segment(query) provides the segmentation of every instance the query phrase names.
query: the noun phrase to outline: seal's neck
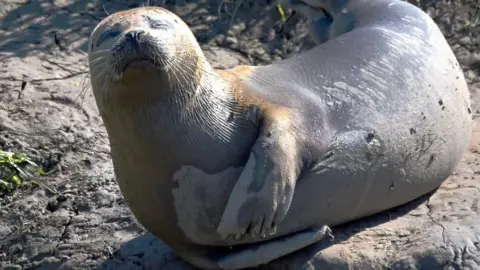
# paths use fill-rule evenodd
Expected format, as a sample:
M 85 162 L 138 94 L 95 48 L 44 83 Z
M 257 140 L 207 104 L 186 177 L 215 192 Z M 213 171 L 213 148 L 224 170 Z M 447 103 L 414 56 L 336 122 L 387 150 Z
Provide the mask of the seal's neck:
M 237 130 L 243 128 L 245 124 L 240 120 L 231 120 L 231 114 L 235 107 L 229 83 L 214 72 L 207 62 L 195 67 L 182 66 L 183 72 L 173 69 L 162 74 L 154 74 L 142 73 L 143 79 L 128 80 L 116 88 L 117 93 L 113 93 L 108 99 L 102 114 L 107 130 L 123 130 L 122 138 L 146 143 L 156 140 L 155 145 L 176 145 L 177 149 L 183 148 L 188 149 L 195 147 L 211 146 L 212 142 L 230 145 Z M 120 135 L 112 133 L 111 137 Z

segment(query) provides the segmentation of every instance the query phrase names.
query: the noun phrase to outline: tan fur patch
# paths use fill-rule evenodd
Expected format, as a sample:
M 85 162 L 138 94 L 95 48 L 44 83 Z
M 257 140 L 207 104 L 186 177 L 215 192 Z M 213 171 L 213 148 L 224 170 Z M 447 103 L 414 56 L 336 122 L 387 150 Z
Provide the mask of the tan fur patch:
M 275 104 L 269 102 L 263 98 L 257 95 L 250 89 L 241 84 L 241 80 L 249 80 L 250 75 L 255 71 L 256 67 L 254 66 L 241 65 L 230 69 L 224 70 L 217 69 L 214 71 L 230 83 L 235 102 L 242 108 L 247 110 L 253 106 L 260 109 L 261 116 L 268 124 L 273 121 L 277 121 L 281 119 L 285 121 L 289 121 L 293 119 L 292 110 L 288 108 Z

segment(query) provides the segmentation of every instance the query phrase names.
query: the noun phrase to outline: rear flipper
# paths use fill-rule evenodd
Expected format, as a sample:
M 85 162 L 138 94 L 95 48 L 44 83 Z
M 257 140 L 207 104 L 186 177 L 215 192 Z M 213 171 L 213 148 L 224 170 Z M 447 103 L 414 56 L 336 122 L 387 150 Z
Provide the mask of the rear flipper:
M 309 33 L 314 42 L 318 45 L 323 43 L 329 40 L 330 38 L 330 29 L 333 22 L 333 20 L 329 17 L 325 17 L 321 18 L 312 20 L 309 26 Z
M 331 26 L 333 22 L 332 16 L 326 12 L 323 8 L 316 8 L 302 1 L 296 0 L 277 0 L 277 2 L 287 8 L 294 10 L 304 16 L 310 21 L 309 28 L 309 33 L 314 42 L 318 45 L 323 43 L 329 40 Z
M 295 234 L 265 242 L 260 242 L 253 246 L 226 256 L 218 261 L 219 267 L 222 269 L 241 269 L 258 266 L 272 261 L 281 257 L 299 250 L 317 242 L 325 238 L 325 236 L 333 237 L 331 234 L 331 229 L 325 225 L 318 229 L 311 229 L 296 233 Z
M 354 16 L 346 9 L 351 1 L 347 0 L 277 0 L 278 3 L 288 8 L 291 8 L 305 17 L 310 21 L 309 28 L 309 32 L 310 36 L 317 45 L 319 45 L 342 34 L 346 33 L 354 29 L 356 24 Z

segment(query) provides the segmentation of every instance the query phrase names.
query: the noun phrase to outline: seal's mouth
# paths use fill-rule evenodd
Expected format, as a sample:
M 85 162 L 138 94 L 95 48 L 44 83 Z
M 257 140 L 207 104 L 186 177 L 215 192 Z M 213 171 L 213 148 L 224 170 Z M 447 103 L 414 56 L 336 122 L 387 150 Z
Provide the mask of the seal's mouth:
M 141 69 L 148 67 L 156 66 L 155 65 L 155 64 L 151 59 L 147 58 L 140 58 L 142 59 L 137 59 L 127 62 L 124 66 L 122 70 L 122 72 L 124 72 L 130 69 L 134 70 Z

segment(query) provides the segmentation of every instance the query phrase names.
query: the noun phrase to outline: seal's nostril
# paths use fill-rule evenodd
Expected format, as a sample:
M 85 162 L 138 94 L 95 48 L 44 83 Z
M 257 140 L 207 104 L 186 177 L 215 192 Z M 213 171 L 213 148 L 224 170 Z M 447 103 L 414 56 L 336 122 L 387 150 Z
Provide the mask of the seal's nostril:
M 144 30 L 133 30 L 125 34 L 125 36 L 133 41 L 139 42 L 144 33 L 145 33 Z

